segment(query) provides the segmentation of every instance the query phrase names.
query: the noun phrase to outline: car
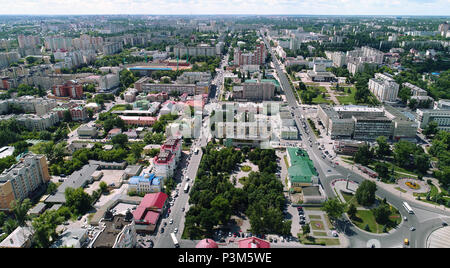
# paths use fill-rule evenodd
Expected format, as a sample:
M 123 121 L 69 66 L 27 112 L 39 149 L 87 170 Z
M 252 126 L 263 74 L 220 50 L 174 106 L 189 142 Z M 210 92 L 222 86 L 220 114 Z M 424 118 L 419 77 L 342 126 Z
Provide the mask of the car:
M 163 226 L 167 226 L 167 222 L 165 222 L 164 221 Z
M 170 219 L 169 224 L 173 224 L 173 219 Z
M 177 233 L 178 232 L 178 228 L 175 228 L 174 231 L 174 233 Z
M 164 228 L 161 228 L 160 231 L 160 233 L 164 233 Z
M 182 212 L 186 211 L 185 210 L 184 206 L 182 209 Z
M 231 237 L 232 235 L 231 231 L 230 233 L 229 231 L 228 237 Z
M 448 224 L 446 222 L 442 222 L 442 226 L 447 226 Z
M 330 168 L 328 171 L 329 172 L 331 172 Z
M 277 243 L 277 238 L 274 238 L 273 242 L 274 240 L 274 243 Z
M 408 220 L 406 216 L 404 216 L 403 219 L 405 221 L 407 221 Z
M 410 230 L 411 231 L 415 231 L 415 227 L 411 227 Z

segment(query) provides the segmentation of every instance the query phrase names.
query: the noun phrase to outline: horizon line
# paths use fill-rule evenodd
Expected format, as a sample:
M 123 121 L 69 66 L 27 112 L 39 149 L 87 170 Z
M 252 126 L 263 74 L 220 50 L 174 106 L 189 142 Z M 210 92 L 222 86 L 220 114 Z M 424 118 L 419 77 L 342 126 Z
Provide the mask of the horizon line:
M 176 14 L 152 14 L 128 13 L 106 14 L 91 14 L 88 13 L 84 14 L 0 14 L 0 16 L 377 16 L 392 17 L 397 16 L 424 17 L 450 17 L 450 15 L 443 15 L 441 14 L 437 15 L 421 14 L 417 15 L 403 14 L 345 14 L 228 14 L 212 13 L 190 14 L 182 14 L 184 13 Z

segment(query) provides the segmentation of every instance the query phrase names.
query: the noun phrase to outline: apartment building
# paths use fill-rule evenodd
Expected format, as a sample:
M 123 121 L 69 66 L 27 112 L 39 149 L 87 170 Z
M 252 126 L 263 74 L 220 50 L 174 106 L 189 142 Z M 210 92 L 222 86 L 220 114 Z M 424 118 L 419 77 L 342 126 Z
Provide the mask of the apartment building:
M 106 42 L 108 43 L 104 43 L 102 49 L 104 55 L 110 55 L 114 54 L 119 53 L 122 51 L 123 47 L 123 43 L 121 42 Z
M 379 101 L 384 102 L 394 102 L 396 101 L 399 89 L 399 85 L 394 80 L 392 75 L 386 73 L 380 74 L 382 73 L 376 73 L 375 78 L 369 79 L 369 89 L 375 96 Z
M 166 141 L 161 147 L 160 152 L 153 160 L 153 164 L 154 172 L 156 176 L 165 178 L 172 177 L 175 169 L 179 161 L 181 155 L 182 139 L 178 137 L 169 137 Z
M 15 200 L 21 201 L 26 198 L 31 196 L 34 191 L 39 188 L 42 184 L 47 183 L 50 179 L 46 157 L 43 155 L 37 155 L 30 153 L 22 157 L 17 164 L 3 171 L 0 175 L 0 210 L 7 210 L 11 209 L 11 202 Z
M 52 90 L 55 97 L 65 97 L 73 99 L 81 99 L 83 96 L 83 87 L 81 84 L 74 80 L 69 80 L 71 81 L 68 81 L 63 84 L 53 86 Z
M 237 100 L 244 100 L 263 101 L 267 101 L 273 99 L 275 92 L 275 84 L 270 80 L 247 80 L 239 86 L 233 86 L 233 98 Z
M 11 66 L 9 65 L 18 61 L 20 57 L 19 53 L 15 52 L 4 52 L 0 53 L 0 68 L 3 68 Z
M 179 44 L 174 46 L 174 56 L 178 58 L 181 58 L 185 56 L 187 57 L 206 56 L 216 56 L 216 47 L 205 44 L 200 44 L 197 46 L 188 46 L 188 47 L 183 44 Z
M 234 65 L 236 66 L 249 65 L 263 65 L 267 56 L 267 53 L 264 42 L 261 41 L 260 43 L 256 45 L 256 49 L 252 52 L 243 53 L 238 47 L 234 51 Z

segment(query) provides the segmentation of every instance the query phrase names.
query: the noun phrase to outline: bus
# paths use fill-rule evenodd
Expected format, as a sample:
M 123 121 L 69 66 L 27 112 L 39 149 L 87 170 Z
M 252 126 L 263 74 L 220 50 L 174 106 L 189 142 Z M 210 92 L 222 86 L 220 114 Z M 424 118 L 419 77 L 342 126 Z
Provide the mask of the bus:
M 414 214 L 414 212 L 407 202 L 403 202 L 403 206 L 409 214 Z
M 189 190 L 189 183 L 186 183 L 186 184 L 184 188 L 184 191 L 186 194 Z
M 170 234 L 173 241 L 175 247 L 178 248 L 179 248 L 179 244 L 177 239 L 175 235 L 175 233 L 172 233 Z

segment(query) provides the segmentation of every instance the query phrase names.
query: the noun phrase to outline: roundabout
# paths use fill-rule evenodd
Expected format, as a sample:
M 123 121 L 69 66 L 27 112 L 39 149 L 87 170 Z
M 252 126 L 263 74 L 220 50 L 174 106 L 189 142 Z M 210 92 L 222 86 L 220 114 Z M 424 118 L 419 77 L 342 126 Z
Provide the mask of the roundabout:
M 410 193 L 418 193 L 418 194 L 422 193 L 426 193 L 430 191 L 430 187 L 423 181 L 418 180 L 416 179 L 406 178 L 402 178 L 397 181 L 398 186 L 402 189 Z

